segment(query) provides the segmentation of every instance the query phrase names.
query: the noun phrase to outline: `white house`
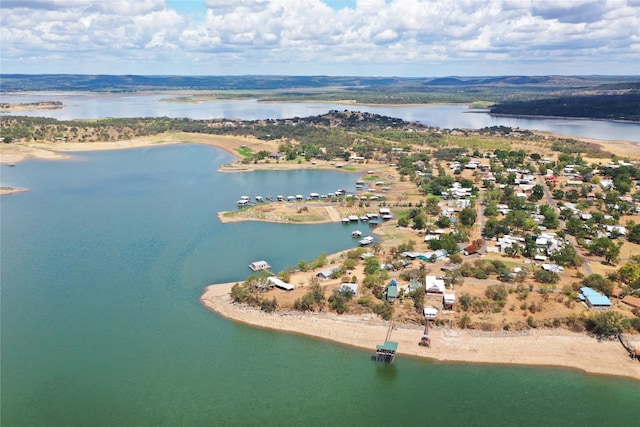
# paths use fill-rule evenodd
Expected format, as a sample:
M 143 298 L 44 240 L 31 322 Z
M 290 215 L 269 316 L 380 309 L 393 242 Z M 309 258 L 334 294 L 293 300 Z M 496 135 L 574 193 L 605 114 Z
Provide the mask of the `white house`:
M 455 297 L 455 293 L 445 293 L 443 296 L 443 308 L 446 309 L 453 309 L 454 307 L 456 298 Z
M 626 236 L 626 229 L 624 226 L 612 225 L 606 225 L 605 228 L 608 233 L 614 233 L 619 235 Z
M 275 276 L 271 276 L 269 277 L 268 278 L 269 282 L 275 286 L 281 289 L 285 290 L 290 291 L 294 290 L 294 285 L 292 285 L 283 281 L 277 277 Z
M 331 277 L 331 275 L 335 272 L 340 271 L 341 267 L 339 266 L 332 266 L 334 267 L 329 267 L 317 273 L 317 277 L 323 280 L 325 280 Z
M 445 292 L 445 285 L 444 280 L 437 278 L 437 276 L 433 276 L 427 275 L 425 279 L 425 288 L 427 294 L 438 294 L 443 295 Z
M 423 313 L 426 319 L 428 320 L 432 320 L 436 319 L 436 318 L 438 311 L 435 307 L 427 306 L 423 308 Z

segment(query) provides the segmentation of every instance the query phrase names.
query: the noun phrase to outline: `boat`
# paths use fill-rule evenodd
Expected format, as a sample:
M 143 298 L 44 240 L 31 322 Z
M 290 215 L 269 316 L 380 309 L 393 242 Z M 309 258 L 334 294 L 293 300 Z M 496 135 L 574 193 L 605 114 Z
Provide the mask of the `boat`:
M 352 237 L 359 237 L 363 234 L 362 233 L 360 230 L 356 230 L 351 233 Z
M 348 215 L 349 222 L 350 221 L 352 221 L 357 222 L 359 219 L 360 218 L 356 215 Z
M 370 236 L 367 236 L 365 237 L 359 241 L 360 246 L 366 246 L 374 242 L 374 238 Z
M 249 264 L 249 268 L 253 271 L 257 271 L 266 270 L 270 269 L 271 267 L 266 261 L 262 260 L 258 261 L 256 261 Z
M 350 221 L 348 217 L 344 217 L 340 220 L 344 223 L 349 223 Z

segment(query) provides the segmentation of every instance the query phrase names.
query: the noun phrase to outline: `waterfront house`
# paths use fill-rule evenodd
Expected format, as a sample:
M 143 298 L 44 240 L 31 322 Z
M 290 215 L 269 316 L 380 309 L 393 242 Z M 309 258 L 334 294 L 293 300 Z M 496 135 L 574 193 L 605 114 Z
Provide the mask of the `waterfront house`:
M 272 285 L 284 290 L 289 291 L 295 290 L 294 289 L 294 285 L 287 283 L 275 276 L 271 276 L 267 278 Z
M 427 306 L 423 308 L 423 313 L 426 319 L 429 320 L 435 320 L 437 316 L 438 311 L 435 307 Z
M 554 263 L 546 263 L 541 265 L 542 269 L 546 271 L 552 272 L 558 274 L 564 272 L 564 268 L 561 266 Z
M 427 275 L 425 278 L 425 289 L 427 294 L 444 295 L 445 291 L 445 285 L 444 280 L 440 279 L 435 276 Z
M 448 310 L 453 310 L 455 305 L 455 293 L 445 293 L 443 296 L 443 309 Z
M 341 283 L 339 290 L 342 292 L 348 289 L 349 290 L 351 291 L 353 295 L 356 295 L 358 288 L 358 284 L 356 283 Z
M 592 308 L 601 309 L 606 309 L 611 308 L 611 301 L 604 295 L 596 291 L 589 287 L 581 287 L 579 297 L 583 301 L 585 301 L 588 307 Z
M 341 266 L 332 266 L 334 267 L 329 267 L 317 273 L 316 275 L 319 279 L 324 280 L 329 279 L 333 274 L 338 272 L 341 270 Z
M 385 287 L 384 291 L 387 301 L 392 302 L 396 300 L 398 293 L 398 285 L 397 283 L 393 278 Z

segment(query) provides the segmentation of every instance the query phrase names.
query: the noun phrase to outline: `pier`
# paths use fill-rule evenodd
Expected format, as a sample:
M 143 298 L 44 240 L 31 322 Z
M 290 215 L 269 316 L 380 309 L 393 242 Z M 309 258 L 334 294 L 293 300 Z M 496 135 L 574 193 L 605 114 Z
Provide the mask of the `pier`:
M 376 352 L 377 354 L 376 359 L 378 362 L 393 363 L 394 360 L 397 353 L 398 346 L 398 342 L 390 341 L 391 332 L 395 325 L 391 319 L 388 329 L 384 344 L 380 345 L 376 345 Z

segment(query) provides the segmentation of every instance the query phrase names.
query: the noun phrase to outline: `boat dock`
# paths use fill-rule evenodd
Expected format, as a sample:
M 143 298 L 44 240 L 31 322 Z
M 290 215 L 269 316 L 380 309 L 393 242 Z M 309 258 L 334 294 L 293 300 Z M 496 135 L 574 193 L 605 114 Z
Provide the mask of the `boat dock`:
M 380 345 L 376 345 L 376 359 L 378 362 L 393 363 L 394 360 L 397 353 L 398 346 L 398 342 L 390 341 L 391 333 L 395 326 L 393 320 L 390 320 L 388 329 L 384 344 Z

